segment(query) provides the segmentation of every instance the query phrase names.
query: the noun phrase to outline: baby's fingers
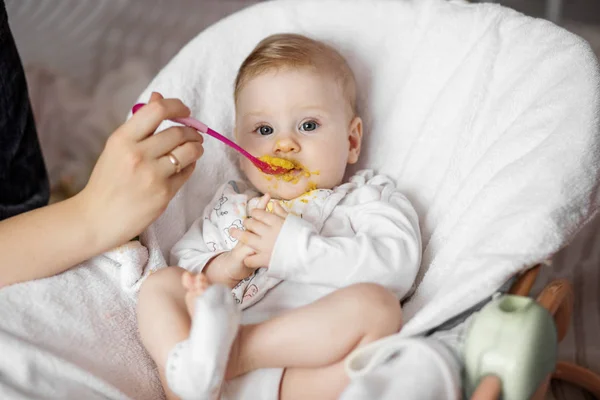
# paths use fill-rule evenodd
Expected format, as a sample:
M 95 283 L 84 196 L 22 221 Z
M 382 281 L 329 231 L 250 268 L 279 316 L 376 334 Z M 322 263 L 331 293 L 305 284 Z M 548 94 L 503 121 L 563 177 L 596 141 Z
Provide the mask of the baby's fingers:
M 231 228 L 229 231 L 231 236 L 235 239 L 244 244 L 252 248 L 256 249 L 260 248 L 260 237 L 255 234 L 248 231 L 243 231 L 236 228 Z
M 273 213 L 257 208 L 250 212 L 252 219 L 259 221 L 269 226 L 277 226 L 278 223 L 281 224 L 281 217 Z
M 273 210 L 274 214 L 284 219 L 286 218 L 288 214 L 283 207 L 279 202 L 275 202 Z
M 259 253 L 246 257 L 244 260 L 244 264 L 247 268 L 256 269 L 260 268 L 265 267 L 267 266 L 263 256 Z
M 240 242 L 235 246 L 239 248 L 237 250 L 243 259 L 250 256 L 256 254 L 256 251 L 252 248 L 251 247 Z
M 229 235 L 234 239 L 239 240 L 241 236 L 244 231 L 234 227 L 230 227 L 232 228 L 229 228 Z M 235 247 L 234 249 L 237 249 L 238 247 L 243 245 L 242 242 L 238 242 Z
M 265 210 L 271 198 L 269 194 L 264 194 L 260 199 L 257 206 L 258 209 Z

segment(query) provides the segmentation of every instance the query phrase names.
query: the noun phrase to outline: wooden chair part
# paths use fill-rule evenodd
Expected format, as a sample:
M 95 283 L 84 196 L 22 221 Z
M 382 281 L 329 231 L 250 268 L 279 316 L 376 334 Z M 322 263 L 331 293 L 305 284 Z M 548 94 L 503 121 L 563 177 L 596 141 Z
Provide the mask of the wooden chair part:
M 549 311 L 554 318 L 557 330 L 558 342 L 562 341 L 568 330 L 573 308 L 574 297 L 573 288 L 569 281 L 563 279 L 553 281 L 547 285 L 537 297 L 537 302 Z
M 597 399 L 600 399 L 600 376 L 585 368 L 569 362 L 558 362 L 557 366 L 552 378 L 564 381 L 580 387 L 586 390 Z
M 542 265 L 538 264 L 537 265 L 529 269 L 520 276 L 518 280 L 514 283 L 509 291 L 509 294 L 517 295 L 522 296 L 528 296 L 532 288 L 539 273 L 541 266 Z

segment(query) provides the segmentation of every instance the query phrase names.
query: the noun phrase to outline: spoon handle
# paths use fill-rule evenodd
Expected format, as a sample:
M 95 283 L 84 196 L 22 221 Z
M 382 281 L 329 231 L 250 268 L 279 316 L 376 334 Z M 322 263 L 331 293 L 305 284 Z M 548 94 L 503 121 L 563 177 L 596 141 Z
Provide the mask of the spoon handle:
M 241 147 L 229 139 L 208 127 L 207 125 L 196 119 L 191 117 L 185 117 L 183 118 L 174 118 L 172 121 L 179 123 L 211 136 L 227 145 L 240 153 L 247 158 L 258 168 L 265 173 L 272 174 L 284 173 L 286 171 L 279 167 L 273 167 L 267 163 L 258 159 Z M 144 103 L 138 103 L 133 106 L 132 113 L 136 113 L 141 107 L 145 105 Z
M 241 153 L 253 162 L 257 159 L 234 142 L 217 132 L 208 127 L 208 126 L 200 121 L 190 117 L 183 118 L 176 118 L 172 121 L 177 122 L 195 129 L 203 133 L 207 134 L 231 147 Z

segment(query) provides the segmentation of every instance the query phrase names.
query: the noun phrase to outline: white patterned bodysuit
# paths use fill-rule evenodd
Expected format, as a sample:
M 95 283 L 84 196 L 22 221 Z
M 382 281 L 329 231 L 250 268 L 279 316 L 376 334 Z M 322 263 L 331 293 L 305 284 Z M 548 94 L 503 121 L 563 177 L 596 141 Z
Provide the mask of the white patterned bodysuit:
M 269 265 L 261 268 L 234 288 L 233 295 L 241 308 L 245 309 L 243 316 L 254 323 L 278 312 L 308 304 L 338 289 L 352 284 L 365 282 L 381 284 L 401 299 L 409 294 L 415 281 L 421 258 L 421 244 L 418 217 L 413 207 L 403 194 L 399 192 L 390 178 L 365 170 L 357 173 L 349 181 L 330 190 L 321 189 L 309 192 L 294 200 L 280 202 L 289 213 L 276 240 Z M 235 247 L 236 241 L 228 233 L 232 226 L 242 228 L 249 211 L 258 203 L 260 195 L 242 183 L 230 182 L 221 187 L 205 209 L 202 217 L 197 219 L 171 250 L 171 265 L 177 265 L 189 271 L 200 272 L 212 258 Z
M 242 182 L 231 181 L 220 187 L 215 196 L 205 209 L 202 218 L 202 241 L 206 244 L 208 252 L 197 265 L 203 267 L 213 258 L 223 252 L 233 249 L 238 241 L 229 234 L 230 228 L 244 229 L 243 222 L 248 217 L 251 210 L 256 208 L 261 196 Z M 239 282 L 232 290 L 233 299 L 244 309 L 252 305 L 262 298 L 267 291 L 279 283 L 280 279 L 266 276 L 266 268 L 259 268 L 253 274 Z M 318 189 L 306 193 L 296 199 L 290 200 L 271 200 L 267 206 L 267 211 L 272 211 L 274 202 L 279 202 L 287 212 L 306 219 L 313 224 L 318 221 L 311 221 L 313 215 L 305 212 L 308 207 L 319 208 L 319 204 L 323 202 L 331 194 L 333 190 Z

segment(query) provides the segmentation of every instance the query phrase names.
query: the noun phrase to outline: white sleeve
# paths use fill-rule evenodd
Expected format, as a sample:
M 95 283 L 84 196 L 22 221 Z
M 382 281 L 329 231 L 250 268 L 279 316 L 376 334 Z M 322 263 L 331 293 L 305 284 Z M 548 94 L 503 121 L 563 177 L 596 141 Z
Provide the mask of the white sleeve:
M 220 203 L 220 199 L 229 191 L 230 185 L 228 182 L 218 190 L 212 200 L 205 208 L 202 217 L 197 219 L 182 238 L 175 244 L 170 253 L 170 261 L 171 265 L 176 265 L 193 272 L 201 272 L 209 261 L 216 256 L 230 249 L 223 237 L 218 224 L 218 216 L 214 211 Z
M 227 249 L 216 245 L 219 242 L 205 242 L 202 231 L 212 225 L 212 221 L 199 218 L 192 225 L 186 233 L 175 245 L 171 250 L 171 264 L 179 266 L 189 271 L 196 272 L 201 272 L 209 261 L 216 256 L 228 250 Z
M 319 235 L 311 224 L 291 214 L 287 217 L 276 243 L 268 270 L 268 275 L 285 280 L 336 287 L 343 287 L 351 284 L 365 282 L 378 283 L 391 290 L 401 299 L 410 291 L 416 277 L 421 259 L 421 241 L 417 214 L 407 199 L 400 192 L 393 191 L 387 201 L 377 200 L 349 207 L 348 214 L 353 231 L 351 235 L 340 237 L 326 237 Z

